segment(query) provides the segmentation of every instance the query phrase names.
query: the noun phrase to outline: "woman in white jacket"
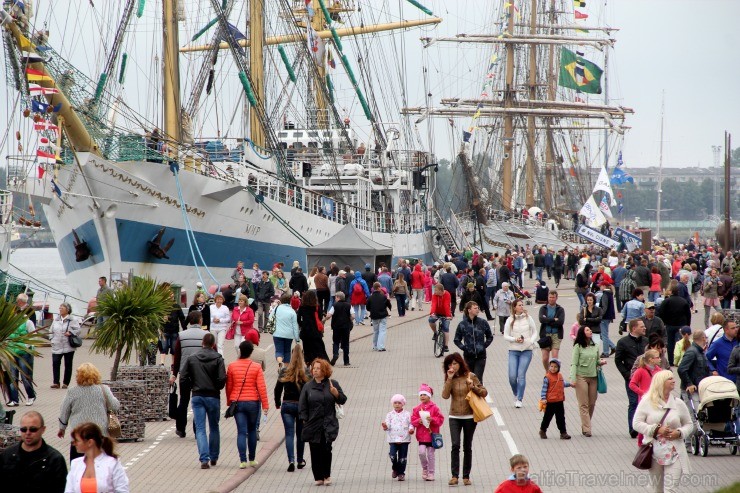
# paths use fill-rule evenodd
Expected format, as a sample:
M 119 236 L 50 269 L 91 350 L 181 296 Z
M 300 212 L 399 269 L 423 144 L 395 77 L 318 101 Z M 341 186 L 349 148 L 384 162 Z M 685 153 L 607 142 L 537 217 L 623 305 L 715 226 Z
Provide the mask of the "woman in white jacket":
M 73 460 L 66 481 L 65 493 L 129 493 L 129 480 L 123 467 L 113 449 L 113 443 L 110 438 L 103 436 L 101 429 L 95 423 L 84 423 L 73 430 L 71 434 L 74 445 L 79 453 L 83 452 L 84 456 Z
M 653 440 L 653 458 L 650 470 L 652 484 L 656 493 L 670 493 L 678 491 L 682 476 L 689 474 L 689 458 L 684 441 L 693 434 L 694 427 L 688 408 L 682 400 L 676 399 L 672 393 L 675 386 L 674 374 L 669 370 L 664 370 L 654 374 L 648 392 L 639 403 L 632 422 L 633 429 L 644 436 L 644 444 Z
M 511 388 L 515 398 L 515 408 L 522 408 L 522 401 L 526 385 L 526 373 L 532 358 L 532 350 L 540 334 L 533 318 L 525 311 L 523 300 L 516 300 L 512 305 L 512 314 L 507 320 L 504 327 L 504 339 L 509 342 L 508 374 Z
M 223 356 L 223 348 L 227 330 L 231 323 L 231 313 L 227 306 L 223 304 L 224 302 L 224 298 L 223 294 L 219 292 L 214 296 L 214 304 L 210 308 L 210 315 L 211 319 L 210 330 L 216 338 L 217 344 L 217 352 Z

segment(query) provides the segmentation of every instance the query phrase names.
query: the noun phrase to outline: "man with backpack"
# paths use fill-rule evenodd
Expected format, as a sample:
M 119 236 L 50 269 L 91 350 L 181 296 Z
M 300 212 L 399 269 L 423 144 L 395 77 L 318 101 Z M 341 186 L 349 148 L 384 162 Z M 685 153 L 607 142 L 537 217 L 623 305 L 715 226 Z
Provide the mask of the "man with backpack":
M 367 298 L 371 295 L 368 287 L 360 272 L 356 270 L 355 275 L 355 279 L 351 282 L 349 287 L 350 295 L 350 301 L 355 314 L 355 324 L 359 324 L 364 325 L 364 321 L 366 314 L 366 306 Z

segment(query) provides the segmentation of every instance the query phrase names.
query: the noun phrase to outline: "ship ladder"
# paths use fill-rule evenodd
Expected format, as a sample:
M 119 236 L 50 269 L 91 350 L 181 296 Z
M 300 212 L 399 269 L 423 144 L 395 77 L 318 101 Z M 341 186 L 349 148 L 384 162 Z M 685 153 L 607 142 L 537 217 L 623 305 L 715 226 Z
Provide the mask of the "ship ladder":
M 455 249 L 460 250 L 446 222 L 442 218 L 437 210 L 435 210 L 435 214 L 437 221 L 436 227 L 440 237 L 440 241 L 441 241 L 446 250 L 450 250 L 454 247 Z

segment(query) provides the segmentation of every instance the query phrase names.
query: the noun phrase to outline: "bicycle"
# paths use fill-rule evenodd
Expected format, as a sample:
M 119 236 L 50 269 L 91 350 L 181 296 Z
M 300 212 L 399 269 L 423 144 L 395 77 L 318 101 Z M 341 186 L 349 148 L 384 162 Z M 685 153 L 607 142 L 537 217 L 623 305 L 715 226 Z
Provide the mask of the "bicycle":
M 438 319 L 433 322 L 436 326 L 433 338 L 433 352 L 434 356 L 438 358 L 444 355 L 445 349 L 445 333 L 442 327 L 444 322 L 447 321 L 449 324 L 448 319 L 442 317 L 434 317 Z

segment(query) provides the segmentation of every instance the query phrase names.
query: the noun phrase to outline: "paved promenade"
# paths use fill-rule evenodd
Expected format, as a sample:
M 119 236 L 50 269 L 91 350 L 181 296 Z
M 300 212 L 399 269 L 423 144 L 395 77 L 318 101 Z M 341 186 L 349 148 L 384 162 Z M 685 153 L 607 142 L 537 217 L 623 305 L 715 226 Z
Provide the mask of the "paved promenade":
M 523 453 L 530 458 L 530 468 L 545 492 L 636 492 L 653 491 L 645 486 L 648 476 L 630 465 L 637 444 L 627 434 L 626 412 L 627 404 L 623 381 L 610 358 L 606 370 L 609 392 L 598 397 L 593 423 L 593 438 L 581 436 L 575 392 L 566 388 L 566 423 L 573 440 L 561 441 L 553 421 L 546 441 L 537 436 L 542 414 L 536 409 L 544 370 L 536 353 L 530 366 L 523 409 L 515 409 L 507 377 L 507 344 L 497 332 L 489 351 L 484 379 L 494 410 L 494 417 L 478 425 L 473 445 L 474 456 L 470 487 L 457 486 L 467 492 L 490 492 L 509 474 L 508 459 L 513 453 Z M 446 446 L 437 452 L 437 480 L 432 483 L 422 481 L 415 440 L 410 447 L 406 482 L 392 480 L 387 446 L 380 422 L 391 408 L 389 400 L 395 392 L 406 395 L 409 410 L 416 404 L 418 384 L 425 382 L 435 389 L 435 401 L 446 415 L 450 405 L 440 397 L 443 379 L 442 359 L 433 358 L 431 334 L 426 323 L 427 304 L 423 313 L 411 311 L 402 319 L 393 311 L 385 353 L 372 352 L 370 325 L 356 327 L 352 332 L 351 367 L 338 366 L 334 374 L 348 397 L 345 420 L 340 421 L 340 434 L 334 445 L 333 487 L 344 492 L 381 492 L 448 491 L 450 460 L 448 424 L 442 428 Z M 221 420 L 221 455 L 217 467 L 200 471 L 195 441 L 189 425 L 187 438 L 181 439 L 174 434 L 174 421 L 147 423 L 145 441 L 119 444 L 118 449 L 131 481 L 133 492 L 184 493 L 270 491 L 300 492 L 314 491 L 308 446 L 305 451 L 308 468 L 288 474 L 282 422 L 274 406 L 272 389 L 276 380 L 276 364 L 271 360 L 266 375 L 271 408 L 267 424 L 263 426 L 257 453 L 259 469 L 238 470 L 235 420 Z M 740 480 L 740 456 L 730 456 L 728 449 L 711 447 L 707 458 L 691 456 L 692 484 L 680 490 L 694 493 L 711 492 Z M 40 396 L 32 408 L 18 407 L 19 414 L 31 408 L 42 413 L 47 421 L 46 441 L 67 455 L 69 449 L 68 438 L 61 440 L 56 437 L 58 413 L 65 391 L 51 389 L 51 361 L 49 348 L 42 348 L 43 358 L 36 359 L 35 374 Z M 560 284 L 560 302 L 565 308 L 568 329 L 576 316 L 577 304 L 570 280 Z M 89 341 L 75 355 L 75 366 L 89 360 L 101 369 L 105 378 L 109 374 L 111 359 L 88 353 Z M 567 378 L 572 345 L 566 341 L 560 355 Z M 261 345 L 273 355 L 270 336 L 264 334 Z M 227 364 L 235 359 L 235 353 L 227 343 Z M 700 328 L 702 314 L 697 314 L 692 325 Z M 526 307 L 535 318 L 538 305 Z M 533 283 L 527 279 L 524 286 L 531 287 Z M 327 334 L 327 346 L 332 338 Z

